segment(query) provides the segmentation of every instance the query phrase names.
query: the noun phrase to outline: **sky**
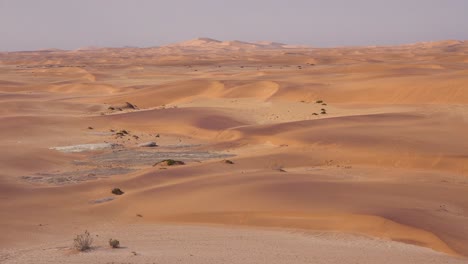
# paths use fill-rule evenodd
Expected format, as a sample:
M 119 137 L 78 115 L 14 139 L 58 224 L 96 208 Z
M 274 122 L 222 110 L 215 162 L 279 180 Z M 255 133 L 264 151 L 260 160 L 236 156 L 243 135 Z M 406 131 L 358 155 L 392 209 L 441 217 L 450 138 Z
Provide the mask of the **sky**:
M 91 46 L 116 47 L 130 46 L 147 47 L 164 45 L 201 37 L 207 37 L 222 40 L 271 41 L 320 47 L 371 45 L 389 45 L 451 39 L 468 40 L 468 0 L 216 0 L 0 0 L 0 51 L 36 50 L 49 48 L 72 49 Z

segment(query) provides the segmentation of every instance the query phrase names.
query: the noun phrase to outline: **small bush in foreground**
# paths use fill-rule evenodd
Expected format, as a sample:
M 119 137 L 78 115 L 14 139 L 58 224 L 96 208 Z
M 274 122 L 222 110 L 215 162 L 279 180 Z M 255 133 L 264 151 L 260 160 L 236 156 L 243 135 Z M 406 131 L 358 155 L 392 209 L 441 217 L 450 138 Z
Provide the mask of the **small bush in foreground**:
M 79 251 L 85 251 L 90 249 L 93 242 L 93 239 L 88 231 L 85 231 L 83 234 L 77 235 L 75 239 L 74 240 L 74 248 L 78 250 Z
M 112 190 L 112 194 L 118 195 L 122 195 L 125 193 L 119 188 L 115 188 Z
M 120 246 L 120 242 L 118 240 L 114 239 L 110 239 L 109 241 L 109 245 L 113 248 L 119 248 Z

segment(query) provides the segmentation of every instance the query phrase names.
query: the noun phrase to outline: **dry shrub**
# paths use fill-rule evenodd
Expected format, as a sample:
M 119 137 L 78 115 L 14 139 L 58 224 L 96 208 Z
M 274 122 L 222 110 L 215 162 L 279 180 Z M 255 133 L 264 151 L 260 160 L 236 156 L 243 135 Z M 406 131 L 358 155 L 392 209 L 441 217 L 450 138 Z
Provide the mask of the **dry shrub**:
M 109 241 L 109 245 L 113 248 L 118 248 L 120 247 L 120 243 L 119 240 L 114 239 L 110 239 Z
M 90 249 L 93 242 L 93 239 L 88 231 L 85 231 L 83 234 L 77 235 L 75 239 L 74 240 L 74 248 L 78 250 L 79 251 L 85 251 Z

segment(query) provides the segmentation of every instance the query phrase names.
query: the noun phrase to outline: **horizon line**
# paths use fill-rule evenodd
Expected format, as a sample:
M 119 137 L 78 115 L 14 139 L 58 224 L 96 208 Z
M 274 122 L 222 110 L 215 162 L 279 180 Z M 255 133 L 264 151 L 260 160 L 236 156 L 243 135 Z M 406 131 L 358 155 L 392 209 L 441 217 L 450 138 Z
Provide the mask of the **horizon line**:
M 435 43 L 452 42 L 459 42 L 463 43 L 468 41 L 468 39 L 464 40 L 460 39 L 445 39 L 425 41 L 410 42 L 406 42 L 398 44 L 380 44 L 358 45 L 350 45 L 316 46 L 308 44 L 295 44 L 264 40 L 254 41 L 232 40 L 219 40 L 214 38 L 206 37 L 200 37 L 192 39 L 184 40 L 177 42 L 162 45 L 148 46 L 137 46 L 133 45 L 115 46 L 98 46 L 94 45 L 84 46 L 74 49 L 65 49 L 53 47 L 36 49 L 28 50 L 1 50 L 0 48 L 0 53 L 10 53 L 33 52 L 40 52 L 51 51 L 56 50 L 57 52 L 61 51 L 65 52 L 70 51 L 84 51 L 104 49 L 124 49 L 129 48 L 138 49 L 142 49 L 159 48 L 175 46 L 192 41 L 198 41 L 196 40 L 206 41 L 210 41 L 219 43 L 238 42 L 254 45 L 262 45 L 261 43 L 263 42 L 282 45 L 283 46 L 288 46 L 292 47 L 297 46 L 301 48 L 322 49 L 345 48 L 355 48 L 378 47 L 394 47 L 411 45 Z

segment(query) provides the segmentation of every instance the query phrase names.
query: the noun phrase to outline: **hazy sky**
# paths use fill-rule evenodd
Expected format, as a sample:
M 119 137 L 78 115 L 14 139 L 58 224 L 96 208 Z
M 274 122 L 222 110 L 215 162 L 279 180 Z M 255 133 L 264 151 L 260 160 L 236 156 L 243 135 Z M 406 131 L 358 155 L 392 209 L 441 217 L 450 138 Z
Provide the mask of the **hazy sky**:
M 447 39 L 468 40 L 468 0 L 217 0 L 0 0 L 0 50 L 6 51 L 51 48 L 73 49 L 85 46 L 156 46 L 199 37 L 208 37 L 224 40 L 235 40 L 254 41 L 265 40 L 296 44 L 305 44 L 317 46 L 372 45 L 394 44 Z

